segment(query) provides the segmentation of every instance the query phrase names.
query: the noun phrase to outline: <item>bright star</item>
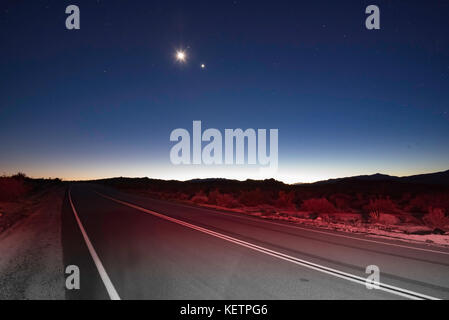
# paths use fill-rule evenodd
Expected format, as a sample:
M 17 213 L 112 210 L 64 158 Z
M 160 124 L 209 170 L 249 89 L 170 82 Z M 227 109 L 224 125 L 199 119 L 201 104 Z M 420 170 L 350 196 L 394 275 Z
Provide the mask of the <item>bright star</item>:
M 185 52 L 181 51 L 178 51 L 176 55 L 177 60 L 181 62 L 184 62 L 186 60 L 186 56 Z
M 205 69 L 206 65 L 205 67 L 205 64 L 201 64 L 201 68 L 204 69 Z

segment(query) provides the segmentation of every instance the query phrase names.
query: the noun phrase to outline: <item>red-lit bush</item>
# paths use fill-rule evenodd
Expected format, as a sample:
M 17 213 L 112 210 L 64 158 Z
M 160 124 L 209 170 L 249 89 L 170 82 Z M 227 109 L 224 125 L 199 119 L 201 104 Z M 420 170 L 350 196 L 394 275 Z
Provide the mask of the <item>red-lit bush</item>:
M 203 204 L 208 202 L 208 198 L 202 190 L 198 192 L 191 198 L 191 200 L 192 202 L 200 204 Z
M 410 212 L 427 213 L 430 209 L 435 207 L 443 209 L 447 212 L 449 212 L 449 193 L 436 193 L 434 194 L 421 194 L 416 196 L 411 200 L 410 200 L 409 204 L 405 209 Z
M 0 177 L 0 200 L 6 201 L 10 201 L 15 200 L 20 197 L 25 195 L 29 190 L 26 184 L 25 178 L 26 178 L 24 174 L 18 174 L 12 177 Z
M 234 198 L 232 194 L 226 193 L 222 193 L 218 190 L 214 190 L 210 192 L 209 191 L 208 199 L 208 203 L 222 207 L 231 208 L 235 208 L 240 206 L 239 202 Z
M 247 206 L 258 206 L 258 205 L 267 203 L 268 198 L 264 197 L 264 193 L 258 188 L 257 189 L 249 191 L 243 191 L 240 193 L 239 202 L 244 205 Z
M 275 202 L 275 206 L 279 208 L 290 209 L 296 209 L 295 200 L 295 192 L 293 191 L 287 192 L 283 191 L 279 191 L 278 195 L 278 199 Z
M 443 209 L 439 208 L 429 208 L 429 210 L 427 214 L 423 217 L 423 221 L 430 227 L 434 228 L 447 229 L 449 226 L 449 219 L 445 214 Z
M 351 204 L 352 206 L 351 200 L 352 200 L 350 196 L 345 194 L 338 193 L 330 196 L 330 202 L 333 203 L 336 208 L 337 209 L 343 211 L 351 211 Z
M 386 213 L 393 214 L 398 212 L 397 206 L 395 204 L 390 198 L 387 198 L 383 199 L 371 199 L 368 205 L 366 205 L 364 209 L 367 211 L 370 217 L 371 221 L 378 221 L 381 213 Z
M 333 204 L 329 202 L 326 198 L 313 198 L 304 201 L 301 207 L 301 210 L 306 211 L 310 211 L 316 213 L 334 213 L 336 210 Z

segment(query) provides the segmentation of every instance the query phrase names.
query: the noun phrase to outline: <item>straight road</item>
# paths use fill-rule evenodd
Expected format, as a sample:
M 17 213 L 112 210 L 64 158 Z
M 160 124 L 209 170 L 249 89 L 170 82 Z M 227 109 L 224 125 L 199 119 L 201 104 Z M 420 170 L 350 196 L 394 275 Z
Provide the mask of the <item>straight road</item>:
M 80 268 L 81 290 L 66 290 L 66 297 L 72 299 L 324 299 L 449 299 L 449 250 L 430 246 L 409 244 L 398 241 L 380 240 L 366 236 L 341 233 L 297 226 L 291 224 L 269 221 L 234 213 L 229 213 L 126 194 L 109 188 L 90 184 L 75 184 L 67 193 L 62 212 L 62 240 L 65 266 L 76 265 Z M 380 289 L 366 289 L 366 266 L 376 265 L 380 271 Z

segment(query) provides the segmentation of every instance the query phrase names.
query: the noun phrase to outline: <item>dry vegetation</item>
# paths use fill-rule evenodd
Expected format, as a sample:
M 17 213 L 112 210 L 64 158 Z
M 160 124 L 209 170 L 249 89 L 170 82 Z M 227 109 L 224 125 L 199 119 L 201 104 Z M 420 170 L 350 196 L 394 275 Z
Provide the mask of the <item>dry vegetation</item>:
M 0 201 L 12 201 L 17 199 L 29 193 L 31 189 L 30 185 L 26 183 L 26 176 L 21 173 L 16 174 L 16 175 L 9 177 L 4 176 L 0 178 Z
M 31 208 L 35 202 L 33 197 L 37 196 L 55 186 L 63 184 L 59 179 L 34 179 L 28 178 L 24 173 L 19 173 L 12 176 L 0 176 L 0 232 L 10 227 L 20 219 L 27 216 L 31 212 Z
M 367 181 L 352 179 L 324 184 L 287 185 L 275 180 L 256 181 L 248 180 L 243 182 L 223 179 L 195 180 L 186 182 L 154 180 L 145 178 L 141 179 L 132 179 L 119 178 L 99 181 L 105 184 L 157 198 L 187 202 L 198 205 L 212 206 L 245 212 L 256 212 L 264 216 L 298 217 L 351 224 L 373 224 L 394 225 L 405 224 L 426 226 L 430 228 L 449 232 L 449 185 L 431 185 L 390 181 Z

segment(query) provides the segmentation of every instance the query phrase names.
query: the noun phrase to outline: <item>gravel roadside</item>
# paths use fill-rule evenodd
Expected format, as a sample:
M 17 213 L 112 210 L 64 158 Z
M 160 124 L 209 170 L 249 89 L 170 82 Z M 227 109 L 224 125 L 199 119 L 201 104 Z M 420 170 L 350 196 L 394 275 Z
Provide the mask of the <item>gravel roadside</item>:
M 33 212 L 0 234 L 0 300 L 17 300 L 30 299 L 34 300 L 51 299 L 65 299 L 65 292 L 64 285 L 65 281 L 62 255 L 61 234 L 61 208 L 65 190 L 64 186 L 48 190 L 39 200 L 37 206 L 33 206 Z

